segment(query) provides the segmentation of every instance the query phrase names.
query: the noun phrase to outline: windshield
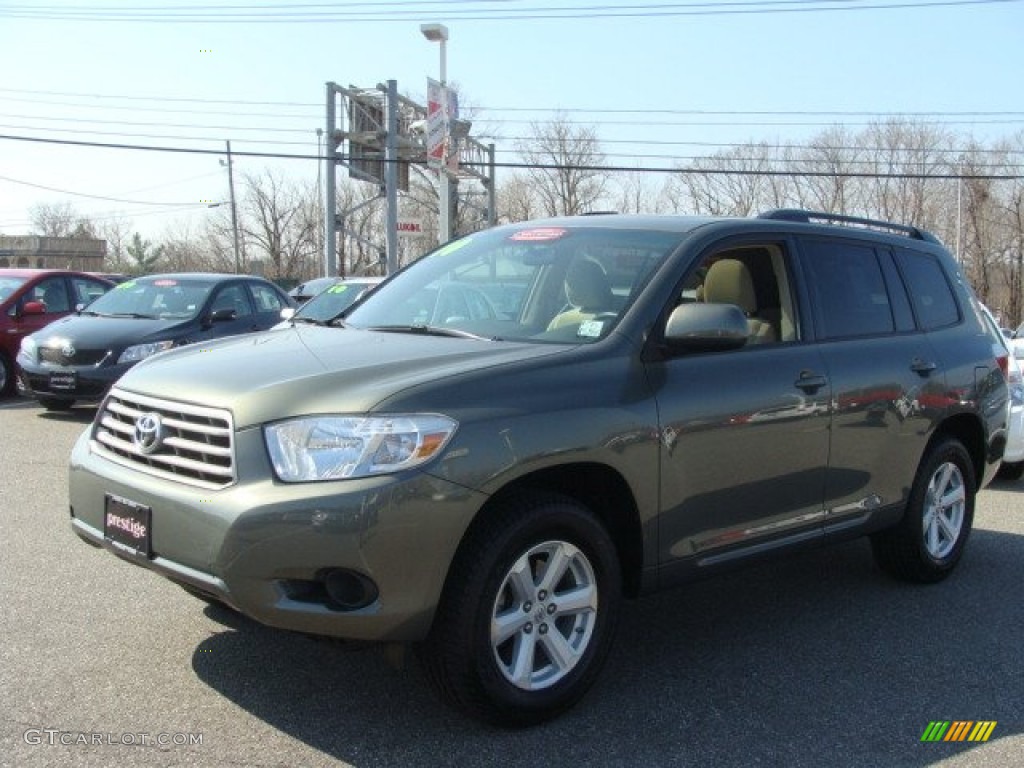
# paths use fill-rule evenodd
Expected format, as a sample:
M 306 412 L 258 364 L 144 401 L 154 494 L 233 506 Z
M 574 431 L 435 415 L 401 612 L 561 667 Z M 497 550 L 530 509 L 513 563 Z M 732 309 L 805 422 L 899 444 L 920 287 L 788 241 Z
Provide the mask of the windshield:
M 213 286 L 207 282 L 159 278 L 151 280 L 133 280 L 119 284 L 88 306 L 87 310 L 90 314 L 167 319 L 188 319 L 197 316 Z
M 362 281 L 348 281 L 335 283 L 303 304 L 293 317 L 297 319 L 306 319 L 321 323 L 326 322 L 338 316 L 376 284 L 376 282 Z
M 539 227 L 526 225 L 480 232 L 458 239 L 421 258 L 367 297 L 344 318 L 347 325 L 360 328 L 396 330 L 434 329 L 440 332 L 508 340 L 548 342 L 592 342 L 608 334 L 660 262 L 676 247 L 684 235 L 677 232 L 617 229 L 602 227 Z
M 0 277 L 0 301 L 4 301 L 9 297 L 22 285 L 26 282 L 27 278 L 17 277 Z

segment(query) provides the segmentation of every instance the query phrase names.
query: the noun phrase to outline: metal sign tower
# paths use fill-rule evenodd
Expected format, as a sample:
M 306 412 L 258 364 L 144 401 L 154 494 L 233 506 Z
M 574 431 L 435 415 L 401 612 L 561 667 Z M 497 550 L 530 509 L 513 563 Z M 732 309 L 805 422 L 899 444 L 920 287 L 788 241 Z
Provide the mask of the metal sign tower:
M 427 135 L 428 109 L 397 93 L 397 81 L 391 80 L 372 89 L 340 86 L 332 82 L 326 83 L 326 165 L 324 273 L 330 277 L 345 273 L 345 265 L 338 262 L 338 239 L 357 236 L 345 228 L 345 219 L 360 208 L 373 202 L 385 200 L 384 243 L 362 242 L 379 250 L 388 274 L 398 269 L 398 202 L 400 193 L 409 191 L 409 173 L 412 166 L 421 167 L 425 174 L 435 173 L 439 188 L 439 211 L 450 216 L 454 196 L 441 200 L 440 187 L 458 188 L 459 181 L 472 181 L 483 186 L 487 199 L 485 222 L 488 227 L 495 223 L 494 144 L 484 145 L 469 136 L 469 121 L 446 120 L 445 161 L 439 164 L 429 158 Z M 337 199 L 337 167 L 347 168 L 350 178 L 379 185 L 379 196 L 347 210 L 339 211 Z M 439 183 L 443 177 L 449 184 Z

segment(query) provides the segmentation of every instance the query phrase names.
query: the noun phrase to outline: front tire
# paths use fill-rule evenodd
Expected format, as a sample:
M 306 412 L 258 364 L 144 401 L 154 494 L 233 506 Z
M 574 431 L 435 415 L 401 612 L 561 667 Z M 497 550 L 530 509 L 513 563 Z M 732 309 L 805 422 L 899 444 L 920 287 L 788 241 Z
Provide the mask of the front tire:
M 938 442 L 927 451 L 918 469 L 903 518 L 895 527 L 874 534 L 871 538 L 873 554 L 880 567 L 891 575 L 902 580 L 920 583 L 934 583 L 946 578 L 953 570 L 961 558 L 973 523 L 976 489 L 974 469 L 967 451 L 959 441 L 947 438 Z
M 15 388 L 15 373 L 13 365 L 5 353 L 0 350 L 0 397 L 9 395 L 14 393 Z
M 471 531 L 454 560 L 431 634 L 418 651 L 429 678 L 444 701 L 469 714 L 500 725 L 524 726 L 549 720 L 575 704 L 593 684 L 610 649 L 621 598 L 621 577 L 617 553 L 603 525 L 582 505 L 569 498 L 547 493 L 512 496 L 484 513 L 487 517 Z

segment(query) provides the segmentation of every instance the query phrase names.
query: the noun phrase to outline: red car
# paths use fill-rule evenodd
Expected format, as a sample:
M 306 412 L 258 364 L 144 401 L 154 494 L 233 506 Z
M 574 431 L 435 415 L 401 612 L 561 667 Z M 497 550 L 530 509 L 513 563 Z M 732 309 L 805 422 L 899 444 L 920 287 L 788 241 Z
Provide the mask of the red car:
M 115 285 L 112 281 L 81 272 L 65 270 L 16 268 L 1 268 L 0 273 L 0 396 L 11 394 L 15 387 L 15 373 L 14 364 L 22 338 L 42 328 L 51 322 L 75 311 L 77 306 L 88 304 Z

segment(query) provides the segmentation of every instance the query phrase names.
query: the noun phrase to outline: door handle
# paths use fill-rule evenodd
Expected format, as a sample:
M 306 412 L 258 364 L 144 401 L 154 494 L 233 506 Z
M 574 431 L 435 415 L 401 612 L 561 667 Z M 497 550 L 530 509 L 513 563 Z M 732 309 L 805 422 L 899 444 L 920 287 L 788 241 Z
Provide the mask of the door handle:
M 825 377 L 810 371 L 801 371 L 799 378 L 795 383 L 795 386 L 809 394 L 813 394 L 819 389 L 825 386 L 827 382 Z
M 929 376 L 932 372 L 936 370 L 938 366 L 934 361 L 929 361 L 919 358 L 915 358 L 911 364 L 911 370 L 923 377 Z

